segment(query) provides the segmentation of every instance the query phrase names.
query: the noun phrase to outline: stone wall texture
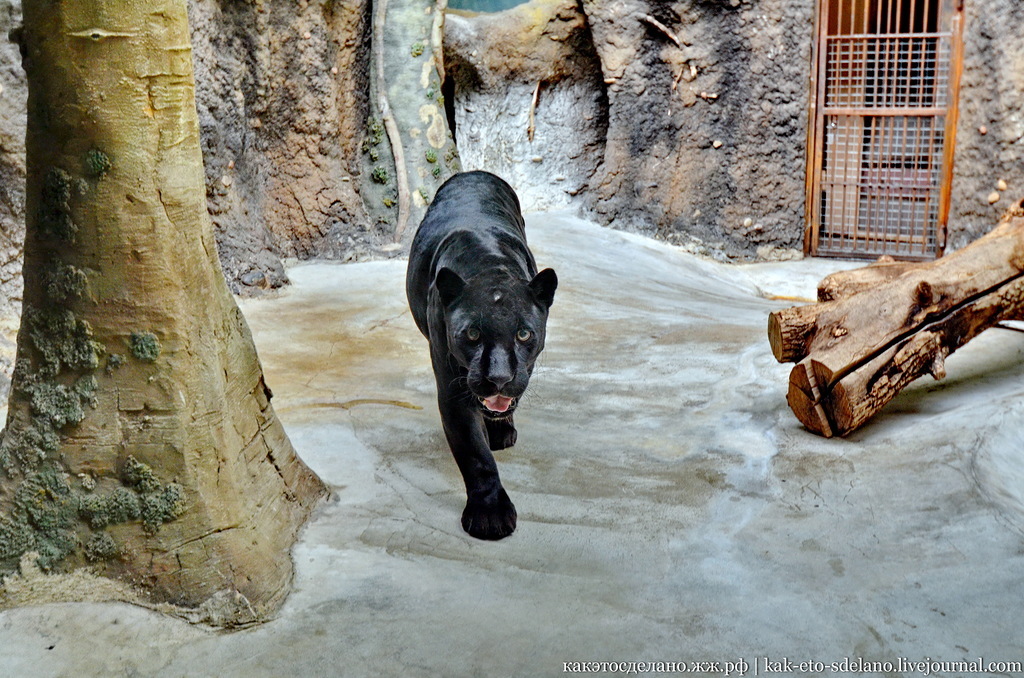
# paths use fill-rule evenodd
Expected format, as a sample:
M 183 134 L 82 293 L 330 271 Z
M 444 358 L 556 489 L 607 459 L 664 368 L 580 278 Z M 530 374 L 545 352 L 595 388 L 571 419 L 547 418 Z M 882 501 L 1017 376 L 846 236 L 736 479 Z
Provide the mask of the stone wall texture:
M 26 123 L 27 91 L 18 46 L 8 39 L 8 32 L 20 25 L 20 0 L 0 0 L 0 397 L 5 399 L 8 392 L 15 354 L 15 337 L 20 319 L 20 305 L 22 293 L 21 263 L 24 234 L 24 208 L 25 158 L 24 132 Z
M 466 167 L 500 167 L 512 176 L 528 207 L 573 206 L 602 223 L 659 237 L 721 258 L 746 257 L 788 251 L 802 246 L 807 93 L 810 65 L 813 0 L 763 0 L 756 2 L 662 2 L 651 0 L 537 0 L 500 15 L 452 14 L 446 28 L 446 60 L 454 77 L 456 135 Z M 531 108 L 536 132 L 531 142 L 526 133 Z
M 447 61 L 454 65 L 456 135 L 467 167 L 499 167 L 511 176 L 530 207 L 571 206 L 607 225 L 643 232 L 719 258 L 783 257 L 803 247 L 809 87 L 816 6 L 814 0 L 687 0 L 679 3 L 650 0 L 536 0 L 499 15 L 454 13 L 447 24 Z M 1006 207 L 1024 194 L 1024 114 L 1024 47 L 1014 37 L 1024 25 L 1024 4 L 1013 0 L 966 0 L 964 64 L 949 232 L 951 249 L 959 247 L 989 230 Z M 525 119 L 533 107 L 536 133 L 532 143 L 527 139 Z M 989 200 L 1001 180 L 1008 186 L 993 204 Z M 576 91 L 567 104 L 564 92 Z
M 803 244 L 806 131 L 815 0 L 536 0 L 502 13 L 475 15 L 450 10 L 445 32 L 446 100 L 465 168 L 494 170 L 515 185 L 527 209 L 571 209 L 614 227 L 645 233 L 721 259 L 777 258 L 797 254 Z M 208 202 L 226 275 L 235 292 L 256 294 L 287 282 L 281 258 L 361 259 L 399 255 L 385 226 L 369 217 L 359 193 L 362 145 L 367 136 L 369 42 L 372 0 L 269 2 L 265 0 L 190 0 L 200 123 L 203 137 Z M 959 247 L 990 229 L 1001 212 L 1024 191 L 1024 47 L 1016 37 L 1024 26 L 1024 4 L 1017 0 L 966 0 L 964 65 L 950 224 L 950 247 Z M 18 313 L 20 245 L 24 219 L 24 166 L 25 88 L 16 41 L 21 0 L 0 0 L 0 318 L 8 318 L 0 337 L 0 375 L 14 358 L 9 346 Z
M 949 232 L 949 247 L 959 248 L 990 230 L 1001 215 L 1015 202 L 1024 197 L 1024 43 L 1015 37 L 1024 29 L 1024 4 L 1018 0 L 965 0 L 964 47 L 964 68 L 959 101 L 960 115 L 957 134 Z M 990 204 L 989 198 L 995 190 L 1000 193 L 999 200 Z M 1000 179 L 1006 183 L 1007 191 L 997 191 Z

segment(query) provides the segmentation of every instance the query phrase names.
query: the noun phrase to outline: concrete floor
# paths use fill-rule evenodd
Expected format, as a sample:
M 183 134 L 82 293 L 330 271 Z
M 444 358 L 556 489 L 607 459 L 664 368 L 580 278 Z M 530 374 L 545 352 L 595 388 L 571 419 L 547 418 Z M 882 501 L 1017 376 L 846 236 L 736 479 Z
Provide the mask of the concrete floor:
M 767 312 L 792 304 L 765 299 L 774 294 L 812 297 L 817 280 L 845 263 L 812 261 L 733 267 L 707 262 L 643 238 L 606 230 L 566 216 L 539 214 L 527 221 L 538 264 L 557 268 L 561 284 L 550 319 L 548 346 L 517 416 L 520 444 L 497 455 L 505 484 L 520 513 L 518 532 L 498 544 L 473 541 L 458 526 L 464 491 L 440 429 L 426 347 L 404 304 L 404 262 L 298 265 L 288 271 L 294 284 L 275 299 L 243 302 L 282 418 L 301 456 L 332 486 L 337 496 L 317 513 L 295 550 L 296 588 L 276 621 L 226 635 L 124 604 L 51 605 L 0 612 L 0 674 L 15 676 L 544 676 L 562 674 L 564 661 L 744 661 L 808 660 L 1022 659 L 1021 603 L 1024 565 L 1024 335 L 993 329 L 951 357 L 944 382 L 921 381 L 906 391 L 869 425 L 846 440 L 824 440 L 803 430 L 784 403 L 790 366 L 774 363 L 765 336 Z

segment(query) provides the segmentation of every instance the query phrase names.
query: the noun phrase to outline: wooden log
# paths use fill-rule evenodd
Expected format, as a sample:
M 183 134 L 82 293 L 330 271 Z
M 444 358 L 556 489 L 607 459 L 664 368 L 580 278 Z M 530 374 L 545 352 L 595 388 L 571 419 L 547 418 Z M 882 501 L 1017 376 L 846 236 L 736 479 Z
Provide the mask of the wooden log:
M 820 311 L 819 305 L 799 306 L 774 312 L 769 315 L 768 333 L 770 345 L 774 356 L 778 362 L 798 362 L 806 356 L 811 340 L 814 336 L 817 318 Z
M 931 318 L 941 316 L 966 299 L 979 296 L 1024 272 L 1024 218 L 1015 208 L 993 231 L 966 247 L 937 261 L 912 267 L 895 277 L 845 298 L 810 306 L 773 312 L 769 317 L 769 341 L 776 359 L 782 362 L 797 362 L 813 351 L 842 349 L 829 362 L 867 353 L 874 347 L 887 344 Z M 849 327 L 856 327 L 858 332 L 850 334 Z
M 1024 318 L 1024 210 L 1018 203 L 992 232 L 965 248 L 939 261 L 908 266 L 874 265 L 844 279 L 853 284 L 837 286 L 841 297 L 827 302 L 773 313 L 769 320 L 769 339 L 776 359 L 798 362 L 791 373 L 787 400 L 796 417 L 810 430 L 826 437 L 846 435 L 860 427 L 911 382 L 927 373 L 939 380 L 945 376 L 945 358 L 986 329 L 1006 320 Z
M 794 367 L 790 377 L 789 388 L 787 399 L 788 404 L 799 420 L 810 430 L 826 437 L 833 437 L 834 433 L 822 402 L 822 395 L 817 385 L 812 366 L 806 361 L 802 361 Z
M 865 267 L 837 272 L 825 277 L 819 284 L 817 290 L 817 297 L 819 302 L 824 302 L 848 298 L 858 293 L 875 288 L 894 279 L 907 272 L 930 264 L 932 262 L 899 262 L 885 261 L 875 263 Z
M 845 374 L 837 374 L 827 365 L 811 357 L 798 364 L 791 375 L 788 402 L 795 415 L 808 429 L 827 437 L 847 435 L 864 424 L 911 382 L 928 373 L 938 380 L 946 377 L 945 361 L 948 356 L 986 329 L 1006 319 L 1018 316 L 1024 309 L 1024 278 L 1017 278 L 979 299 L 962 305 L 945 316 L 923 326 L 919 330 L 875 355 Z

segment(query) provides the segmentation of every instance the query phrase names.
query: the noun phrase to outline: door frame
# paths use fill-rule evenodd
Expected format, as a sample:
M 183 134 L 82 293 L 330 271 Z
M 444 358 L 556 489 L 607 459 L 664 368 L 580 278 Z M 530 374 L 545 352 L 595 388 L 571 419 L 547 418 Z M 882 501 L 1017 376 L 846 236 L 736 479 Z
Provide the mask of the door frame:
M 830 5 L 844 0 L 816 0 L 811 58 L 808 106 L 808 125 L 805 160 L 806 167 L 804 249 L 805 255 L 817 256 L 821 226 L 821 184 L 825 148 L 825 121 L 827 45 Z M 938 20 L 940 29 L 948 25 L 950 33 L 950 67 L 947 104 L 944 122 L 944 142 L 940 172 L 938 217 L 935 226 L 936 258 L 941 257 L 946 248 L 950 207 L 957 124 L 959 117 L 959 92 L 963 69 L 963 42 L 964 0 L 935 0 L 938 4 Z M 876 258 L 879 254 L 851 253 L 841 256 Z M 927 256 L 908 256 L 895 253 L 896 259 L 931 259 Z M 912 0 L 879 0 L 885 2 L 901 4 Z

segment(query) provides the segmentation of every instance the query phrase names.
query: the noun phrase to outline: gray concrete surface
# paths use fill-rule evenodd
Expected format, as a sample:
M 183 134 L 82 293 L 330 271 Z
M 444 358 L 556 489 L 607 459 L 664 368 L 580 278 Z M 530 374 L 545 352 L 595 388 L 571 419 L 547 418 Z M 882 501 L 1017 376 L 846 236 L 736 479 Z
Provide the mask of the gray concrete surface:
M 497 455 L 506 486 L 519 511 L 519 531 L 498 544 L 473 541 L 458 526 L 464 491 L 440 430 L 426 348 L 404 305 L 404 262 L 297 265 L 288 270 L 294 285 L 273 299 L 244 301 L 279 412 L 300 454 L 334 488 L 335 498 L 317 513 L 294 552 L 297 570 L 294 592 L 276 621 L 226 635 L 124 604 L 49 605 L 0 612 L 0 675 L 23 676 L 554 676 L 576 661 L 724 661 L 807 660 L 1023 659 L 1020 604 L 1024 578 L 1024 334 L 993 329 L 949 359 L 947 380 L 912 385 L 874 421 L 847 440 L 824 440 L 803 430 L 784 403 L 789 366 L 774 363 L 764 334 L 768 311 L 788 305 L 769 295 L 812 296 L 816 280 L 846 263 L 811 261 L 731 267 L 708 262 L 638 236 L 605 230 L 562 215 L 538 214 L 527 221 L 538 264 L 556 267 L 561 283 L 552 312 L 547 349 L 518 414 L 519 445 Z

